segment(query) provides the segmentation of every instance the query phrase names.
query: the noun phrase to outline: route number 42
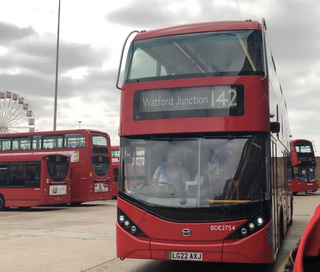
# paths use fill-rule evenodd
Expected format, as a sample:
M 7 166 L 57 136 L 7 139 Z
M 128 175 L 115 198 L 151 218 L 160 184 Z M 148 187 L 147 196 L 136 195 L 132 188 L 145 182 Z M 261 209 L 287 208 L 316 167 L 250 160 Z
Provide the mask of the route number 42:
M 216 90 L 212 91 L 211 98 L 212 104 L 212 108 L 230 108 L 237 107 L 237 91 L 233 89 L 228 89 L 230 90 Z

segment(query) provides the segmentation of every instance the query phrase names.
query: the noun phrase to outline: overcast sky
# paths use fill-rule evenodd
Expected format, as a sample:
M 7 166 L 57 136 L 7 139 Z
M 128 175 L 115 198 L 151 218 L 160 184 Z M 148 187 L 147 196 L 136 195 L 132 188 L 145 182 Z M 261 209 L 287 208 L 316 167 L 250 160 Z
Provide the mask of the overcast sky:
M 313 141 L 320 154 L 320 127 L 319 123 L 320 101 L 320 93 L 318 89 L 320 72 L 320 34 L 319 19 L 320 1 L 312 0 L 193 0 L 61 0 L 60 23 L 60 46 L 57 111 L 57 130 L 78 128 L 81 120 L 81 128 L 97 129 L 108 132 L 112 140 L 112 144 L 118 144 L 119 110 L 120 92 L 115 86 L 119 61 L 123 43 L 129 33 L 133 30 L 147 30 L 181 24 L 197 22 L 228 20 L 243 20 L 250 19 L 260 21 L 264 17 L 267 24 L 269 40 L 288 107 L 292 138 L 306 138 Z M 0 0 L 0 91 L 9 91 L 18 94 L 28 102 L 34 114 L 36 130 L 53 130 L 58 14 L 58 0 Z

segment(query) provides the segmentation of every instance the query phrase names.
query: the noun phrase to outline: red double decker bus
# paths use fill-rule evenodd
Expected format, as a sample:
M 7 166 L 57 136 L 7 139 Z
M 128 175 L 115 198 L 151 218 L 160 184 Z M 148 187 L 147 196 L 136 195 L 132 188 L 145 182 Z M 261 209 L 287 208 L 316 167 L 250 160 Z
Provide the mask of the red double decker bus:
M 290 135 L 287 108 L 267 38 L 265 22 L 247 21 L 212 22 L 177 26 L 157 30 L 137 32 L 128 50 L 123 84 L 121 88 L 119 186 L 117 202 L 117 217 L 116 232 L 117 256 L 122 259 L 129 258 L 171 260 L 187 260 L 211 262 L 271 263 L 275 260 L 280 247 L 280 242 L 292 221 L 292 193 L 287 185 L 291 178 Z M 126 172 L 127 164 L 132 168 Z
M 70 203 L 77 206 L 83 202 L 102 200 L 107 200 L 112 198 L 112 186 L 111 145 L 110 138 L 107 133 L 95 130 L 81 129 L 75 130 L 47 131 L 38 132 L 3 134 L 0 137 L 0 154 L 9 153 L 38 152 L 55 152 L 67 154 L 71 157 L 71 165 L 73 173 L 71 184 L 71 198 Z
M 117 197 L 118 187 L 118 178 L 119 166 L 119 162 L 120 152 L 118 144 L 117 146 L 111 146 L 111 150 L 112 164 L 113 172 L 112 197 L 115 198 Z
M 68 155 L 47 153 L 29 153 L 27 154 L 0 154 L 0 210 L 11 207 L 28 208 L 35 206 L 47 205 L 64 204 L 70 202 L 70 178 L 71 174 L 70 165 L 70 158 Z
M 308 140 L 304 139 L 297 139 L 291 141 L 291 159 L 293 175 L 292 176 L 292 189 L 294 196 L 299 192 L 314 192 L 318 190 L 319 181 L 316 175 L 316 163 L 315 154 L 312 142 Z

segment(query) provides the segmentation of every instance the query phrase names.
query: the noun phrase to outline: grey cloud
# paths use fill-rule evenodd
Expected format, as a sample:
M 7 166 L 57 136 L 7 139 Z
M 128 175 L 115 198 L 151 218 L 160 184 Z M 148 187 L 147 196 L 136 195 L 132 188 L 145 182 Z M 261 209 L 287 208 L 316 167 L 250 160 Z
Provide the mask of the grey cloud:
M 141 28 L 137 30 L 146 30 L 155 28 L 164 27 L 184 23 L 186 23 L 191 16 L 192 18 L 192 14 L 186 9 L 182 12 L 176 13 L 170 10 L 166 7 L 173 2 L 169 0 L 155 1 L 135 0 L 128 5 L 117 10 L 113 11 L 109 13 L 105 16 L 106 21 L 113 24 L 117 24 L 134 28 Z M 186 1 L 180 1 L 183 6 Z M 178 1 L 174 2 L 177 3 Z
M 8 23 L 4 22 L 0 22 L 0 42 L 3 44 L 7 44 L 15 40 L 19 40 L 24 39 L 31 36 L 36 36 L 37 32 L 31 26 L 23 28 L 20 28 L 13 24 Z
M 8 48 L 9 53 L 0 56 L 2 75 L 0 72 L 1 89 L 9 90 L 20 94 L 23 93 L 40 97 L 50 97 L 54 91 L 55 85 L 56 53 L 56 41 L 53 36 L 44 35 L 31 38 L 13 41 Z M 61 95 L 67 97 L 73 95 L 79 95 L 79 85 L 81 90 L 93 90 L 98 84 L 102 86 L 108 76 L 98 73 L 102 68 L 103 62 L 108 60 L 108 51 L 106 48 L 98 49 L 88 44 L 83 44 L 69 43 L 65 41 L 60 41 L 59 72 L 59 89 L 62 89 Z M 64 73 L 80 67 L 88 67 L 88 76 L 78 80 L 60 76 Z

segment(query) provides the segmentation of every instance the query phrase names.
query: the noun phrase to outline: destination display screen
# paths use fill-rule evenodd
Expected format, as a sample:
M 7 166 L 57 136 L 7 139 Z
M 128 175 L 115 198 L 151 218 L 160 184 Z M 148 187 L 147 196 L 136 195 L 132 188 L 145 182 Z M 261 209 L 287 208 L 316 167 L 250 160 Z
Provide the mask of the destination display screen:
M 221 86 L 208 86 L 196 87 L 176 88 L 160 89 L 136 91 L 134 95 L 134 120 L 166 119 L 175 118 L 205 117 L 224 116 L 240 116 L 244 114 L 244 89 L 243 85 L 225 85 Z

